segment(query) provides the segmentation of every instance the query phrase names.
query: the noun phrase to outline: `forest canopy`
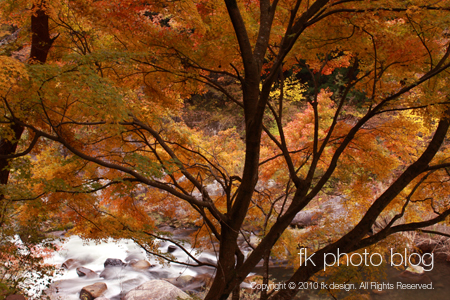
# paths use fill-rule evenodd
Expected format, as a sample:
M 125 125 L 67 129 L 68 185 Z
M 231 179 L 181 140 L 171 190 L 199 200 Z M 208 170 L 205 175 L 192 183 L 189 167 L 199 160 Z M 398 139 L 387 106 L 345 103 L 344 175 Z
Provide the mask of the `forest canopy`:
M 166 234 L 159 225 L 173 218 L 196 227 L 192 243 L 201 249 L 217 248 L 217 271 L 207 299 L 239 298 L 239 285 L 261 260 L 268 263 L 270 257 L 287 257 L 295 269 L 288 282 L 304 282 L 323 270 L 326 253 L 365 251 L 384 253 L 405 243 L 403 232 L 417 231 L 435 224 L 449 223 L 449 100 L 450 34 L 448 26 L 450 1 L 424 1 L 280 0 L 240 1 L 46 0 L 20 1 L 0 0 L 0 224 L 3 252 L 7 249 L 6 240 L 25 228 L 35 228 L 34 232 L 71 225 L 70 232 L 89 239 L 132 238 L 150 253 L 159 254 L 156 239 Z M 291 227 L 296 217 L 310 211 L 320 212 L 320 220 L 302 231 Z M 297 290 L 283 289 L 268 295 L 262 292 L 261 299 L 291 299 Z M 299 263 L 298 245 L 307 247 L 315 264 Z M 237 242 L 243 239 L 251 251 L 245 255 Z

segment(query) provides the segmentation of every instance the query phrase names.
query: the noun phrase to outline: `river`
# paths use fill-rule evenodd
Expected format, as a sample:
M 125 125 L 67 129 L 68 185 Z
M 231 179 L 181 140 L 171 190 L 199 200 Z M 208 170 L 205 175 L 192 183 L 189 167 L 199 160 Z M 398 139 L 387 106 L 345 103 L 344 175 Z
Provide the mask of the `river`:
M 75 269 L 65 270 L 55 278 L 55 282 L 52 286 L 53 295 L 51 299 L 74 300 L 79 299 L 79 292 L 85 286 L 98 282 L 105 282 L 108 288 L 104 296 L 112 300 L 120 300 L 123 294 L 146 281 L 154 279 L 167 278 L 173 278 L 185 275 L 196 276 L 203 273 L 213 273 L 213 269 L 209 267 L 195 268 L 174 264 L 162 264 L 154 258 L 148 256 L 140 247 L 130 240 L 109 241 L 99 243 L 87 242 L 76 236 L 71 236 L 61 243 L 60 250 L 46 262 L 59 266 L 69 259 L 73 259 L 81 263 L 83 267 L 90 269 L 99 274 L 104 270 L 104 261 L 109 258 L 115 258 L 126 262 L 132 259 L 139 260 L 147 259 L 153 266 L 145 272 L 136 271 L 129 267 L 115 268 L 113 276 L 109 276 L 108 279 L 79 277 Z M 367 283 L 367 289 L 360 288 L 361 282 L 346 282 L 353 285 L 352 292 L 370 295 L 365 299 L 382 300 L 392 300 L 413 299 L 418 300 L 447 299 L 450 294 L 450 263 L 443 261 L 436 261 L 433 270 L 422 275 L 403 277 L 401 271 L 390 267 L 386 269 L 387 278 L 371 279 L 362 283 Z M 320 278 L 317 286 L 313 285 L 301 292 L 297 298 L 306 299 L 335 299 L 327 292 L 320 293 L 320 284 L 331 284 L 326 278 Z M 282 266 L 271 267 L 271 276 L 275 283 L 288 279 L 294 270 Z M 408 284 L 413 283 L 432 283 L 432 290 L 412 289 L 402 289 L 398 288 L 397 282 Z M 212 253 L 205 253 L 197 254 L 191 249 L 187 247 L 197 258 L 214 262 L 217 258 Z M 171 254 L 180 261 L 189 261 L 188 257 L 181 249 L 176 248 Z M 343 289 L 339 292 L 333 291 L 336 299 L 343 299 L 351 294 Z M 161 252 L 167 252 L 171 243 L 162 240 L 159 247 Z M 257 274 L 262 272 L 261 267 L 254 270 Z

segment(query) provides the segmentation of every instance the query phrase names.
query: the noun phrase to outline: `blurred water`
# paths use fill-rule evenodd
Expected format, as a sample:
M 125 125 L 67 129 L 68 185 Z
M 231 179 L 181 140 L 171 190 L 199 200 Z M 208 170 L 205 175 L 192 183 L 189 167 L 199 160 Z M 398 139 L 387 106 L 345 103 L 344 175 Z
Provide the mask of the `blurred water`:
M 149 261 L 152 265 L 150 269 L 143 271 L 136 271 L 129 267 L 115 267 L 110 269 L 115 273 L 114 279 L 94 278 L 79 277 L 75 268 L 70 270 L 63 270 L 62 274 L 56 277 L 55 282 L 52 286 L 53 291 L 62 299 L 75 300 L 79 299 L 79 293 L 84 286 L 90 285 L 96 282 L 105 282 L 108 288 L 104 296 L 112 299 L 120 294 L 125 293 L 148 280 L 160 278 L 173 278 L 182 275 L 188 275 L 195 276 L 200 273 L 212 272 L 213 268 L 191 268 L 178 264 L 171 263 L 162 265 L 154 258 L 148 256 L 143 249 L 142 249 L 131 240 L 122 239 L 116 241 L 112 239 L 106 242 L 97 243 L 84 241 L 77 236 L 71 236 L 60 244 L 61 249 L 51 258 L 45 262 L 55 265 L 60 265 L 69 259 L 73 259 L 81 263 L 81 266 L 90 269 L 99 274 L 104 270 L 104 263 L 107 258 L 115 258 L 120 259 L 124 262 L 131 259 L 145 260 Z M 186 253 L 177 247 L 171 254 L 179 261 L 192 263 L 192 259 L 189 259 Z M 215 262 L 216 258 L 214 255 L 206 253 L 198 254 L 187 245 L 186 249 L 191 252 L 198 259 L 203 259 Z M 159 249 L 163 252 L 167 252 L 168 246 L 173 244 L 169 242 L 161 241 Z
M 104 270 L 103 264 L 107 258 L 118 258 L 125 262 L 130 259 L 145 259 L 153 265 L 150 269 L 142 272 L 136 271 L 130 267 L 116 268 L 112 269 L 117 273 L 115 279 L 108 279 L 98 278 L 90 279 L 78 276 L 75 269 L 65 271 L 55 279 L 58 281 L 54 284 L 54 290 L 61 299 L 78 300 L 80 290 L 85 286 L 98 282 L 105 282 L 109 288 L 104 295 L 112 300 L 120 299 L 120 295 L 149 280 L 163 278 L 173 278 L 183 275 L 195 276 L 202 273 L 213 273 L 214 269 L 210 267 L 195 268 L 172 263 L 162 265 L 154 258 L 147 255 L 140 247 L 130 240 L 109 241 L 100 243 L 85 242 L 75 235 L 66 239 L 61 245 L 61 249 L 47 262 L 55 265 L 59 265 L 71 258 L 81 262 L 83 267 L 89 268 L 99 274 Z M 395 286 L 397 282 L 408 283 L 423 282 L 427 283 L 432 282 L 434 290 L 401 290 L 396 288 L 388 290 L 379 291 L 370 289 L 352 291 L 361 294 L 368 294 L 371 300 L 401 300 L 405 299 L 426 300 L 433 298 L 437 300 L 448 299 L 450 292 L 450 263 L 443 260 L 436 260 L 433 270 L 417 278 L 405 278 L 400 275 L 401 271 L 390 267 L 386 268 L 387 278 L 370 279 L 379 283 L 391 283 Z M 345 291 L 335 292 L 333 296 L 327 293 L 321 293 L 317 290 L 308 290 L 299 293 L 299 299 L 302 295 L 307 296 L 309 300 L 318 299 L 343 299 L 351 294 Z M 271 277 L 274 282 L 281 282 L 287 280 L 293 274 L 293 269 L 285 266 L 272 265 L 270 269 Z M 216 262 L 215 254 L 207 253 L 198 254 L 187 245 L 184 246 L 198 259 Z M 171 253 L 178 261 L 194 263 L 178 246 L 175 251 Z M 162 252 L 167 252 L 170 242 L 161 241 L 158 249 Z M 262 274 L 262 268 L 255 268 L 253 272 Z M 349 281 L 359 288 L 361 282 L 353 282 Z M 327 281 L 324 277 L 321 281 Z

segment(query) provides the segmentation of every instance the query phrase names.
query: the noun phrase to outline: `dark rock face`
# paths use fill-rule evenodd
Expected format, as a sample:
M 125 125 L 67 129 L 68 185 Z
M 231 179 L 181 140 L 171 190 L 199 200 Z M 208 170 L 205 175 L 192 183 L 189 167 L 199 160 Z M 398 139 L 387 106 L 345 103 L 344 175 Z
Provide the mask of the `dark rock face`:
M 173 253 L 177 248 L 177 247 L 173 245 L 169 245 L 168 248 L 167 252 L 169 253 Z
M 104 266 L 105 268 L 110 267 L 121 267 L 126 265 L 122 260 L 114 258 L 109 258 L 104 262 Z

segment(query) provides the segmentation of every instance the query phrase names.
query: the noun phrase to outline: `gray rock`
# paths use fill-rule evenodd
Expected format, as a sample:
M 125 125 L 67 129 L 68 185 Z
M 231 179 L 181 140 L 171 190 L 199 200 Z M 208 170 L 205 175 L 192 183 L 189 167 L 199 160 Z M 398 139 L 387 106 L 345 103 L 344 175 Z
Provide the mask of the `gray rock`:
M 339 196 L 333 198 L 328 200 L 324 203 L 322 203 L 317 207 L 301 211 L 296 215 L 291 223 L 291 226 L 296 227 L 304 228 L 310 226 L 318 225 L 326 219 L 331 220 L 337 220 L 342 219 L 347 217 L 347 211 L 342 203 L 346 200 Z
M 291 223 L 291 226 L 295 226 L 301 228 L 310 226 L 317 225 L 320 218 L 320 216 L 322 212 L 318 210 L 307 210 L 305 211 L 300 211 L 294 218 Z
M 143 284 L 130 291 L 124 296 L 123 300 L 172 300 L 177 299 L 178 296 L 181 299 L 190 299 L 190 296 L 185 293 L 181 290 L 172 284 L 166 281 L 162 280 L 152 280 L 146 282 Z
M 125 265 L 125 264 L 122 260 L 114 258 L 109 258 L 104 262 L 104 266 L 105 268 L 110 267 L 121 267 Z
M 173 253 L 177 248 L 177 247 L 173 245 L 169 245 L 168 248 L 167 252 L 169 253 Z

